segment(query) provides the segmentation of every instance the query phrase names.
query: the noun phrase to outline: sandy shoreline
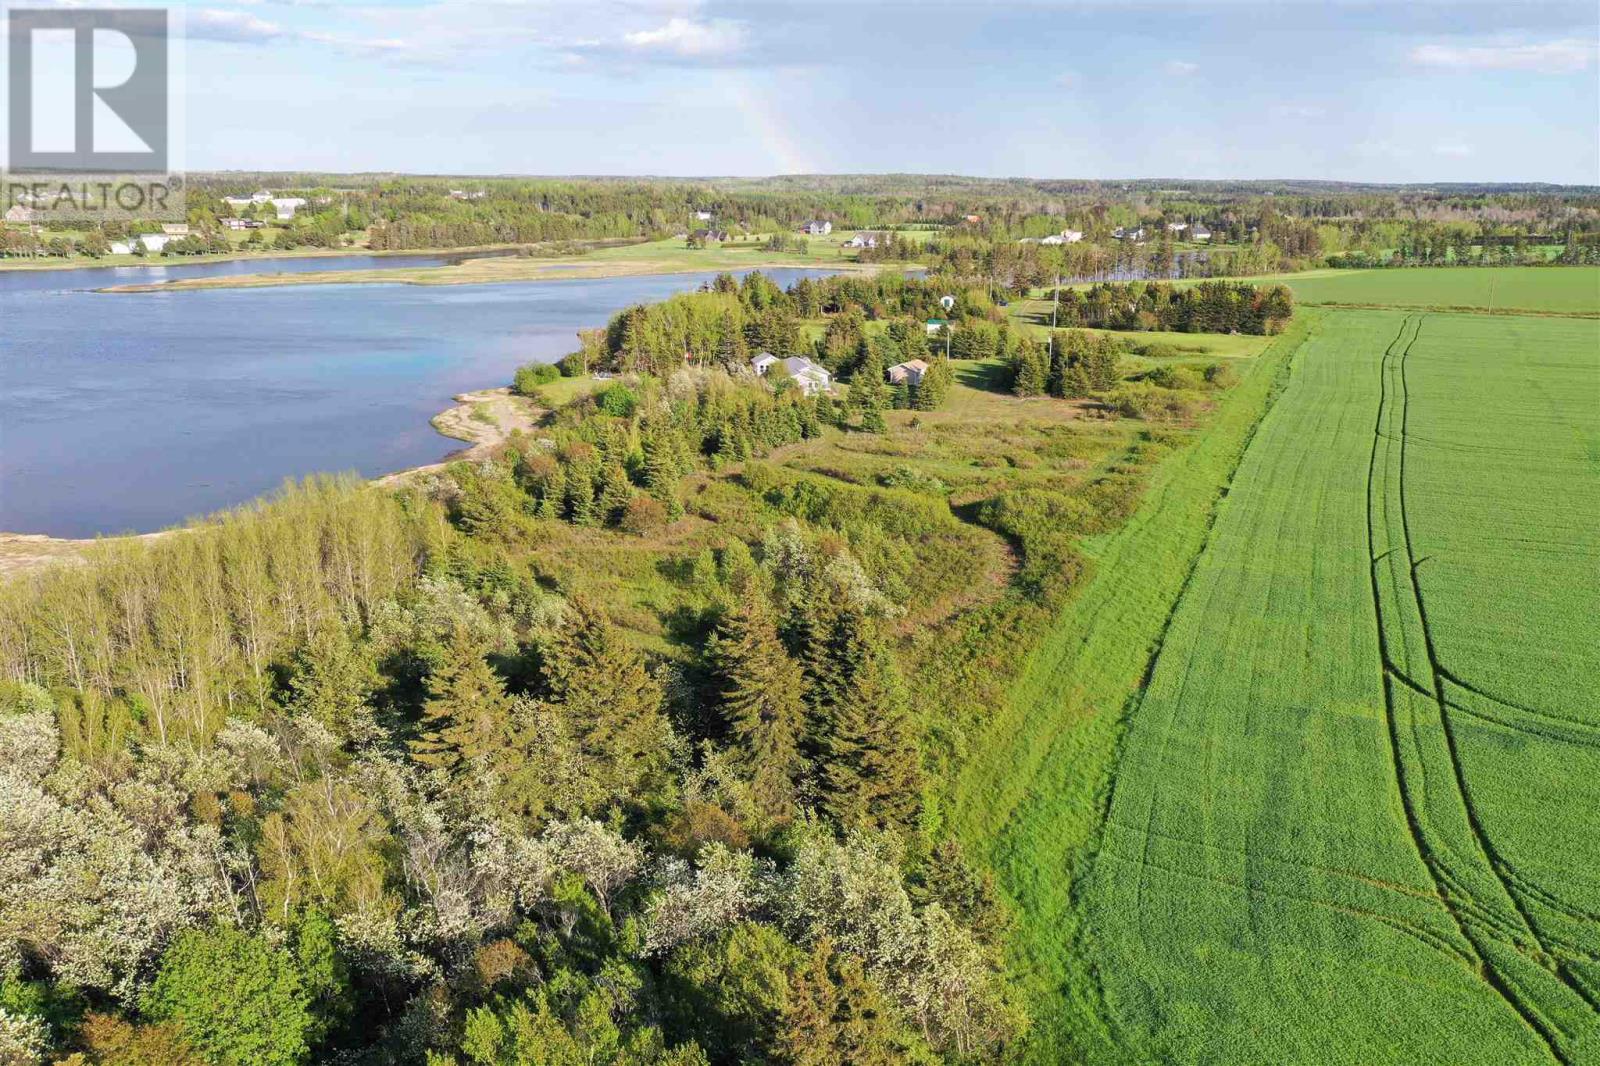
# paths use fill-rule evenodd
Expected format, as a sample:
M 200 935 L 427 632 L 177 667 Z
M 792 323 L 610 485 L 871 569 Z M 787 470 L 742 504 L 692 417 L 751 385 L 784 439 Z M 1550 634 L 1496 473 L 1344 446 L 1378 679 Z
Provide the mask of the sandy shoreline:
M 440 434 L 466 444 L 439 461 L 382 475 L 370 480 L 379 485 L 395 488 L 420 475 L 439 471 L 454 461 L 483 459 L 517 432 L 526 432 L 534 429 L 548 411 L 525 398 L 512 394 L 509 388 L 501 387 L 463 393 L 454 397 L 455 404 L 432 418 L 431 423 Z M 100 542 L 130 540 L 153 540 L 181 532 L 190 527 L 177 527 L 157 532 L 88 538 L 60 538 L 42 534 L 0 532 L 0 580 L 61 563 L 81 562 L 86 552 Z

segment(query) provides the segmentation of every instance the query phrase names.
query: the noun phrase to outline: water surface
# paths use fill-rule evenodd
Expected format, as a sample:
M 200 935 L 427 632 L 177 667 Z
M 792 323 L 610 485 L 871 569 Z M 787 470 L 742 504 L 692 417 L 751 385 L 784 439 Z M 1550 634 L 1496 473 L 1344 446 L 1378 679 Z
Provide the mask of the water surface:
M 117 270 L 0 272 L 0 530 L 70 536 L 151 531 L 253 498 L 289 478 L 320 471 L 354 471 L 368 477 L 438 460 L 462 445 L 438 434 L 428 422 L 460 392 L 504 384 L 520 363 L 552 360 L 576 348 L 575 331 L 602 324 L 621 307 L 697 287 L 713 274 L 627 277 L 463 286 L 323 285 L 122 294 L 93 293 Z M 165 267 L 165 276 L 202 276 L 233 263 Z M 827 271 L 775 270 L 766 272 L 782 285 Z M 347 269 L 350 258 L 279 261 L 295 270 L 329 262 Z

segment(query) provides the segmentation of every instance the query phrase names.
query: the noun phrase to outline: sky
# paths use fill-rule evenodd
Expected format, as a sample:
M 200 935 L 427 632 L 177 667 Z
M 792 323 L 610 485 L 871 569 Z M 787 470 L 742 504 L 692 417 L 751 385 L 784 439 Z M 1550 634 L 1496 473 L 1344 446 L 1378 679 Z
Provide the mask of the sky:
M 743 175 L 906 172 L 1061 178 L 1316 178 L 1377 182 L 1524 181 L 1600 184 L 1600 3 L 1585 2 L 1370 2 L 1270 0 L 1149 0 L 724 3 L 717 0 L 204 0 L 185 6 L 183 159 L 188 169 L 322 170 L 473 174 Z

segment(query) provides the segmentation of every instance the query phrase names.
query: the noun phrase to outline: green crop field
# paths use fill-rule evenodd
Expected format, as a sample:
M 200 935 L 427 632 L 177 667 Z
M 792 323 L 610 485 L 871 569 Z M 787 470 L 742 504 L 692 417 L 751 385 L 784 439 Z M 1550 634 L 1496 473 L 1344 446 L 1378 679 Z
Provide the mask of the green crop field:
M 1157 657 L 1146 693 L 1130 717 L 1098 857 L 1084 889 L 1105 1009 L 1119 1043 L 1139 1057 L 1186 1062 L 1585 1062 L 1600 1056 L 1600 659 L 1593 627 L 1600 605 L 1600 328 L 1590 321 L 1337 311 L 1296 356 L 1292 379 L 1247 451 Z
M 1518 310 L 1567 314 L 1600 314 L 1600 267 L 1486 267 L 1482 268 L 1421 268 L 1321 271 L 1272 278 L 1288 285 L 1301 303 L 1434 308 L 1481 308 L 1499 311 Z

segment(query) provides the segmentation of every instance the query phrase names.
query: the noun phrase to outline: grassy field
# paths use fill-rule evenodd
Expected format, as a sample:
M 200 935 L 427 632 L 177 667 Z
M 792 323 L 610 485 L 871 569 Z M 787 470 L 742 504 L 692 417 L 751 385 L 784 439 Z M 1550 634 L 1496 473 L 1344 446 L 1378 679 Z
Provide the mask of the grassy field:
M 1600 840 L 1591 815 L 1600 800 L 1600 660 L 1589 624 L 1600 610 L 1600 404 L 1600 326 L 1578 319 L 1308 309 L 1254 361 L 1204 434 L 1158 467 L 1143 505 L 1126 526 L 1089 544 L 1095 566 L 990 718 L 949 789 L 949 818 L 969 847 L 991 860 L 1020 911 L 1015 964 L 1032 994 L 1035 1027 L 1028 1062 L 1588 1062 L 1599 1054 Z M 1573 296 L 1596 271 L 1508 270 L 1500 283 L 1540 309 L 1600 314 L 1600 294 Z M 1371 289 L 1364 299 L 1411 300 L 1431 274 L 1430 302 L 1488 308 L 1484 270 L 1341 273 L 1332 280 L 1420 275 L 1408 290 Z
M 1360 270 L 1323 270 L 1251 280 L 1278 281 L 1288 285 L 1301 303 L 1453 309 L 1518 310 L 1552 313 L 1600 315 L 1600 267 L 1487 267 L 1483 268 L 1419 268 Z
M 1117 1042 L 1136 1057 L 1185 1062 L 1584 1062 L 1599 1054 L 1600 832 L 1591 815 L 1600 801 L 1600 659 L 1586 623 L 1600 604 L 1600 491 L 1593 477 L 1600 435 L 1593 397 L 1600 380 L 1600 331 L 1587 322 L 1339 311 L 1297 357 L 1293 379 L 1250 447 L 1166 637 L 1126 737 L 1099 854 L 1086 885 L 1091 945 Z M 1485 438 L 1483 410 L 1492 407 L 1494 432 Z

